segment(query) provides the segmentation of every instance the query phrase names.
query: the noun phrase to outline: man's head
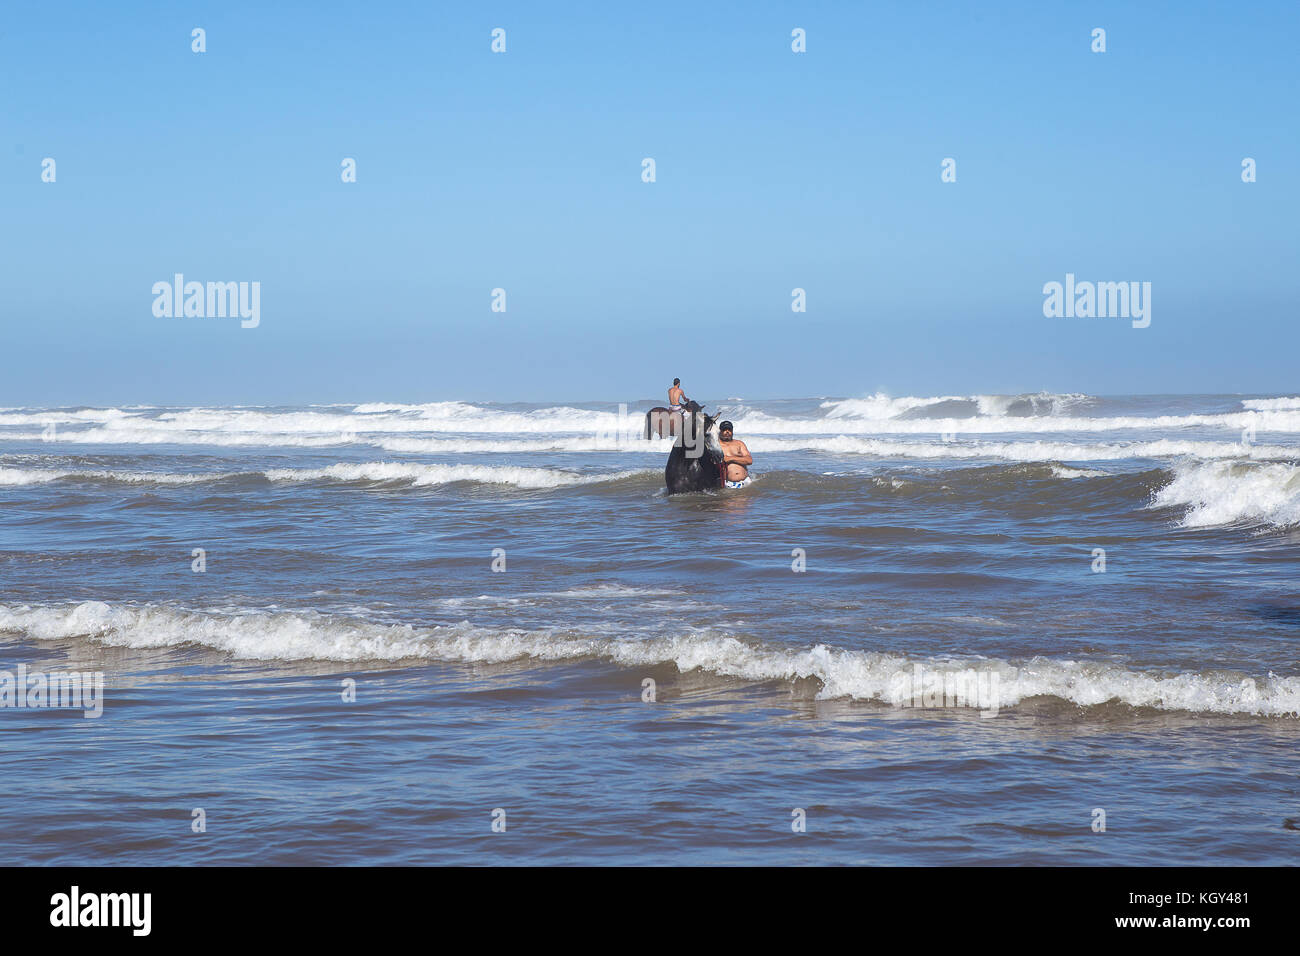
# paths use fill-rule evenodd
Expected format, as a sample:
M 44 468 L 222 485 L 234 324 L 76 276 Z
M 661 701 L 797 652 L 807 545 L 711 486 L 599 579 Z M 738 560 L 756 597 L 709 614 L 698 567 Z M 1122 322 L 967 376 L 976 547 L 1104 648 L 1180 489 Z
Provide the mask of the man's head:
M 673 383 L 674 386 L 679 386 L 680 384 L 680 378 L 674 378 Z
M 719 425 L 719 432 L 720 438 L 724 441 L 730 441 L 733 436 L 733 426 L 731 422 L 724 420 Z

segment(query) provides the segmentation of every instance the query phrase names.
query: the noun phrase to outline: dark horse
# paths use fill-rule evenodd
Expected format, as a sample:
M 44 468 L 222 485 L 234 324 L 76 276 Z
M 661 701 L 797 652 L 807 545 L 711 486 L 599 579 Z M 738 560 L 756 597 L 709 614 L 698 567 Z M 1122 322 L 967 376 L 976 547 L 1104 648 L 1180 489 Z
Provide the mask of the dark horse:
M 682 414 L 665 407 L 659 406 L 651 409 L 646 413 L 645 421 L 644 438 L 648 440 L 655 437 L 676 437 L 680 435 L 682 422 Z
M 723 482 L 723 455 L 719 445 L 716 427 L 716 417 L 707 415 L 696 401 L 688 401 L 680 414 L 659 406 L 646 413 L 644 438 L 673 436 L 675 440 L 665 470 L 666 489 L 669 495 L 704 491 L 720 488 Z

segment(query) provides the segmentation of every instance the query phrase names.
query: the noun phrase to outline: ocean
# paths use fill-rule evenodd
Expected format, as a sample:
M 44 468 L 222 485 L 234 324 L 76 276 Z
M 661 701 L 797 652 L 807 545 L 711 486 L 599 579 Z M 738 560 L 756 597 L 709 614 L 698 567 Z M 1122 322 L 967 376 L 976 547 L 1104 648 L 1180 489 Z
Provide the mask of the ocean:
M 1293 864 L 1300 861 L 1300 396 L 1110 396 L 1018 395 L 708 400 L 753 452 L 755 483 L 743 490 L 667 497 L 662 473 L 671 442 L 639 437 L 650 402 L 356 404 L 264 407 L 0 408 L 0 765 L 13 785 L 0 798 L 0 826 L 14 862 L 54 864 L 813 864 L 976 865 Z M 85 675 L 81 699 L 52 693 L 56 675 Z

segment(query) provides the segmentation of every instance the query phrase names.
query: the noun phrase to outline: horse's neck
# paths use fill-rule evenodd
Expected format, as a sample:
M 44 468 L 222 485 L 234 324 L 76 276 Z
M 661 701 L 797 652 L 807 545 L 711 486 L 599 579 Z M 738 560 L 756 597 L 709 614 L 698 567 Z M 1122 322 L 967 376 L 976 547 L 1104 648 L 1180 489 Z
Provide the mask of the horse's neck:
M 707 421 L 702 424 L 704 444 L 707 449 L 716 453 L 721 453 L 721 448 L 717 434 L 713 430 L 709 428 Z

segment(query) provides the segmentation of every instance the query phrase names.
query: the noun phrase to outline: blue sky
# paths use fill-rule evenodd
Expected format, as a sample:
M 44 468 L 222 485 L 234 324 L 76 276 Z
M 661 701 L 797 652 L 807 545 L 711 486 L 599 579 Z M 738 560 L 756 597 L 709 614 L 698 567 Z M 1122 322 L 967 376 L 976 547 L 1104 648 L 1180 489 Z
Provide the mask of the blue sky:
M 915 3 L 393 4 L 134 3 L 127 8 L 91 3 L 10 5 L 0 29 L 0 354 L 0 404 L 279 403 L 380 400 L 621 401 L 661 395 L 676 374 L 700 397 L 1024 392 L 1293 392 L 1296 388 L 1300 186 L 1295 3 L 997 3 Z M 1084 280 L 1152 282 L 1152 326 L 1135 330 L 1123 319 L 1045 319 L 1041 286 L 1070 272 Z M 152 286 L 180 271 L 188 280 L 261 282 L 261 321 L 154 317 Z M 807 313 L 790 312 L 792 288 L 807 289 Z M 340 182 L 342 158 L 356 158 L 357 183 Z M 507 53 L 490 52 L 492 28 L 506 29 Z M 939 181 L 943 158 L 957 160 L 957 183 Z M 807 30 L 807 53 L 790 51 L 792 28 Z M 1241 182 L 1242 158 L 1257 160 L 1258 182 Z M 207 53 L 191 52 L 192 28 L 206 29 Z M 1090 51 L 1093 28 L 1106 29 L 1107 53 Z M 56 159 L 57 182 L 40 182 L 43 158 Z M 642 158 L 656 159 L 657 182 L 641 182 Z M 489 310 L 495 287 L 506 289 L 507 313 Z

